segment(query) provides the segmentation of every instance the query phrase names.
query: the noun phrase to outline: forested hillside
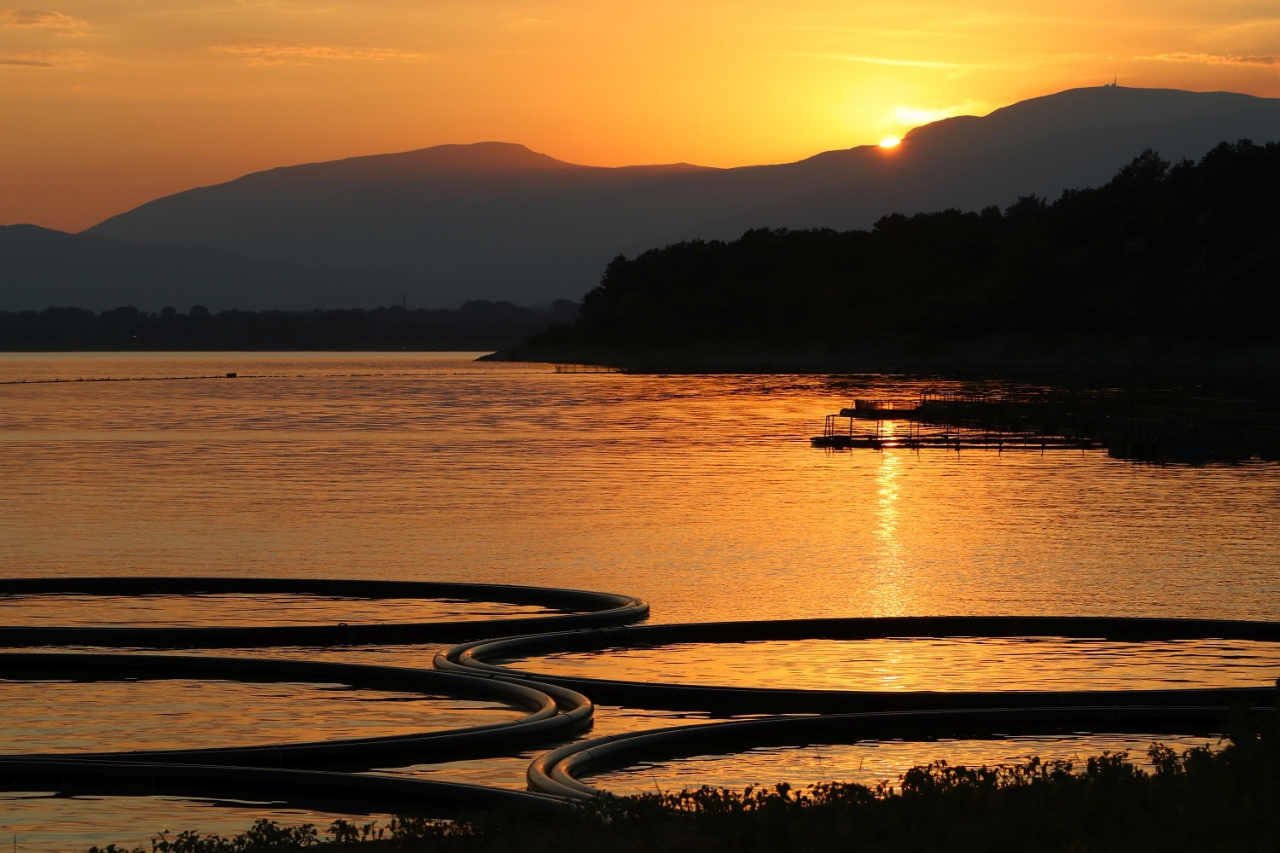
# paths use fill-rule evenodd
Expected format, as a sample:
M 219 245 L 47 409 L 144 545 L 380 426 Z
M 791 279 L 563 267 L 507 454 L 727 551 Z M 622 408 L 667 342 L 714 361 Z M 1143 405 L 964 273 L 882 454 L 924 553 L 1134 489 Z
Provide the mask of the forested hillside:
M 399 306 L 374 310 L 256 311 L 227 310 L 215 313 L 196 305 L 186 315 L 170 307 L 154 314 L 128 306 L 98 313 L 78 308 L 50 308 L 42 311 L 0 312 L 0 351 L 157 350 L 490 350 L 517 342 L 556 323 L 572 322 L 578 306 L 563 299 L 547 309 L 529 309 L 502 302 L 479 300 L 466 303 L 458 310 L 406 310 Z
M 609 263 L 600 285 L 587 295 L 574 326 L 552 329 L 512 353 L 513 357 L 553 356 L 558 349 L 647 350 L 725 343 L 740 347 L 864 347 L 904 339 L 917 345 L 998 336 L 1051 340 L 1084 337 L 1243 342 L 1280 338 L 1280 144 L 1243 142 L 1218 145 L 1200 161 L 1171 164 L 1149 149 L 1123 168 L 1104 187 L 1066 192 L 1054 202 L 1028 195 L 1006 209 L 885 216 L 870 231 L 753 230 L 733 242 L 687 241 Z

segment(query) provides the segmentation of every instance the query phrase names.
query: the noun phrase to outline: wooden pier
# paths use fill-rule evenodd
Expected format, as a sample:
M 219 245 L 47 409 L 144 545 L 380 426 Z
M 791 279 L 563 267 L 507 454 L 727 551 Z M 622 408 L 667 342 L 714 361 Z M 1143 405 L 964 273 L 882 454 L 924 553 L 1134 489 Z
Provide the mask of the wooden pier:
M 854 420 L 842 410 L 840 414 L 827 416 L 824 426 L 824 435 L 811 438 L 812 446 L 836 449 L 910 449 L 937 448 L 959 451 L 965 449 L 992 450 L 999 452 L 1007 450 L 1089 450 L 1106 449 L 1102 443 L 1088 439 L 1028 433 L 973 430 L 961 428 L 925 431 L 920 422 L 894 417 L 887 417 L 885 411 L 873 418 L 875 429 L 868 432 L 855 432 L 853 428 Z M 906 420 L 909 426 L 906 432 L 886 432 L 882 427 L 888 420 Z M 847 428 L 839 424 L 841 419 L 848 419 Z
M 1149 462 L 1238 462 L 1256 458 L 1273 461 L 1280 460 L 1280 409 L 1239 401 L 1162 398 L 1138 404 L 1134 392 L 1060 392 L 1046 391 L 1026 393 L 960 394 L 923 394 L 915 404 L 857 399 L 853 405 L 825 418 L 823 435 L 811 438 L 812 446 L 835 449 L 929 448 L 1003 450 L 1106 450 L 1112 457 Z

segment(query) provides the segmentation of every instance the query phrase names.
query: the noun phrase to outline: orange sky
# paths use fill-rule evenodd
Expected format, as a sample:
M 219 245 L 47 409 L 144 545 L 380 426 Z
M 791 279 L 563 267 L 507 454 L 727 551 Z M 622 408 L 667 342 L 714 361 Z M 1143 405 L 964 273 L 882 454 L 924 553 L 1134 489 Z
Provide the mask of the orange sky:
M 977 0 L 918 4 L 827 0 L 351 0 L 19 0 L 17 5 L 0 0 L 0 223 L 30 222 L 74 231 L 163 194 L 278 165 L 481 140 L 515 141 L 568 161 L 604 165 L 682 161 L 724 166 L 793 160 L 824 150 L 869 143 L 947 114 L 984 112 L 1019 99 L 1119 78 L 1121 85 L 1231 90 L 1280 97 L 1280 10 L 1274 0 L 1111 0 Z

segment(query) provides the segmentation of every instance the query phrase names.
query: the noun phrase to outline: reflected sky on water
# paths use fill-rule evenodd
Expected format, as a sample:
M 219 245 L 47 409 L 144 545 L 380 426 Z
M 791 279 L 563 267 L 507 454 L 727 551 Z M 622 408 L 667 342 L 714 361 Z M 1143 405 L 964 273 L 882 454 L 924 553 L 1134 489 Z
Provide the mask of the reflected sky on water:
M 1280 618 L 1280 466 L 1262 463 L 1196 468 L 1131 465 L 1098 452 L 864 451 L 833 453 L 809 447 L 825 416 L 859 397 L 910 401 L 923 391 L 967 390 L 961 383 L 864 377 L 557 375 L 550 366 L 482 363 L 449 354 L 0 354 L 0 384 L 0 399 L 0 570 L 9 576 L 199 574 L 490 582 L 566 586 L 636 594 L 652 603 L 652 621 L 940 614 L 1060 614 Z M 878 641 L 859 645 L 700 647 L 649 660 L 641 649 L 617 661 L 569 656 L 546 665 L 684 679 L 779 685 L 932 689 L 1140 678 L 1146 683 L 1258 683 L 1277 673 L 1271 650 L 1242 644 L 1154 645 L 1138 653 L 1117 644 Z M 471 618 L 527 612 L 511 606 L 218 597 L 189 602 L 0 602 L 0 620 L 8 624 L 196 624 Z M 267 711 L 273 699 L 206 687 L 208 717 L 164 718 L 156 701 L 111 694 L 140 727 L 178 737 L 238 709 Z M 800 783 L 819 771 L 794 749 L 761 766 L 757 757 L 697 763 L 698 778 L 713 783 L 781 773 Z M 978 757 L 956 745 L 929 743 L 853 749 L 830 767 L 837 776 L 877 755 L 881 771 L 937 758 Z M 520 787 L 525 756 L 421 769 L 424 774 Z M 298 736 L 334 731 L 323 697 L 303 691 L 289 704 Z M 433 649 L 327 651 L 323 657 L 427 666 Z M 87 694 L 67 698 L 92 735 L 112 730 L 113 708 Z M 597 731 L 689 720 L 647 711 L 604 709 Z M 118 840 L 90 814 L 64 810 L 52 823 L 85 821 L 104 830 L 94 843 Z M 149 799 L 129 805 L 130 814 L 166 815 L 173 804 Z M 3 813 L 24 821 L 36 813 L 6 801 Z M 5 705 L 5 715 L 32 714 L 33 700 Z M 254 650 L 258 656 L 315 655 L 308 650 Z M 236 738 L 270 734 L 247 723 L 232 730 Z M 1106 742 L 1083 739 L 1069 749 L 1096 753 Z M 1030 747 L 1008 743 L 988 751 L 999 758 Z M 671 785 L 694 778 L 676 768 Z

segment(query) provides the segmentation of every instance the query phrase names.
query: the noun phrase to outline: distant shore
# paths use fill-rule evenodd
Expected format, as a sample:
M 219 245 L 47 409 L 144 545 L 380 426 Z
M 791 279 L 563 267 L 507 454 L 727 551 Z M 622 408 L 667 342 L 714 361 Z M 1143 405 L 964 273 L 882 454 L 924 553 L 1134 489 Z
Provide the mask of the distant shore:
M 714 344 L 662 349 L 564 345 L 544 346 L 521 344 L 481 357 L 485 361 L 596 365 L 641 373 L 875 373 L 956 376 L 983 375 L 1066 374 L 1083 378 L 1097 374 L 1126 375 L 1138 365 L 1146 372 L 1224 375 L 1237 374 L 1280 379 L 1280 343 L 1232 347 L 1214 342 L 1163 342 L 1146 339 L 1089 339 L 1038 341 L 1013 338 L 995 338 L 961 342 L 931 342 L 926 348 L 901 341 L 843 351 L 819 348 L 757 348 Z
M 215 313 L 196 305 L 184 314 L 169 307 L 155 314 L 128 306 L 98 313 L 74 307 L 51 307 L 42 311 L 0 312 L 0 352 L 154 351 L 356 351 L 486 351 L 507 347 L 576 316 L 577 305 L 563 301 L 545 309 L 522 308 L 509 303 L 474 300 L 455 310 L 433 309 L 407 309 L 401 305 L 369 310 L 253 311 L 226 310 Z

